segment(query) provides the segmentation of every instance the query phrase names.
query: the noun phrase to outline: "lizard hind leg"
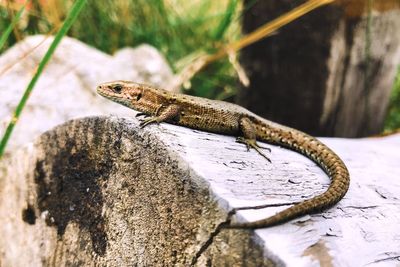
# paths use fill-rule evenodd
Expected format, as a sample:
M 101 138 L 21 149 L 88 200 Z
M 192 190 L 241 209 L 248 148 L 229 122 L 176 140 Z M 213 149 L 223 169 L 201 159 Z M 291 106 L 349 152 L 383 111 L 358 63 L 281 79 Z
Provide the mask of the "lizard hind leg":
M 265 149 L 271 152 L 270 148 L 260 146 L 257 142 L 256 139 L 256 131 L 254 126 L 250 119 L 246 117 L 241 117 L 239 123 L 240 129 L 243 135 L 244 136 L 237 137 L 236 142 L 245 144 L 248 150 L 252 149 L 251 148 L 255 150 L 268 161 L 271 162 L 271 161 L 261 150 L 261 149 Z

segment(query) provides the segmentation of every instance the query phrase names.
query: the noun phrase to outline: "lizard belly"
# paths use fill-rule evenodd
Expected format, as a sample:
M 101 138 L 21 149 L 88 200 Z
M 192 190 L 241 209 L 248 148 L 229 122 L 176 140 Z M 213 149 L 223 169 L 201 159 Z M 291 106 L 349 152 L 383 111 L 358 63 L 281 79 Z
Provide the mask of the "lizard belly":
M 231 115 L 227 115 L 224 119 L 220 119 L 222 118 L 214 115 L 208 116 L 193 114 L 187 114 L 183 113 L 184 115 L 181 114 L 177 124 L 180 125 L 191 128 L 210 132 L 227 134 L 228 135 L 235 135 L 235 136 L 239 134 L 239 124 L 238 119 Z

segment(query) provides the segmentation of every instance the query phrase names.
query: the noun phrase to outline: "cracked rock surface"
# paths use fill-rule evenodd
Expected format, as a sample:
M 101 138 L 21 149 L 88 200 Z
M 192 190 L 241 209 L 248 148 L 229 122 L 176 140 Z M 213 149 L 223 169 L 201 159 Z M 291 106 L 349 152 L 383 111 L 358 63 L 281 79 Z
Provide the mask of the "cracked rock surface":
M 261 219 L 287 207 L 276 203 L 284 204 L 308 198 L 326 189 L 329 179 L 315 164 L 298 154 L 276 146 L 270 146 L 272 165 L 256 153 L 249 152 L 232 137 L 197 131 L 163 123 L 140 129 L 136 118 L 90 117 L 67 122 L 43 134 L 32 144 L 10 155 L 0 163 L 0 216 L 1 226 L 0 253 L 2 266 L 63 266 L 96 264 L 100 266 L 235 266 L 382 266 L 396 264 L 399 259 L 400 239 L 398 233 L 400 206 L 398 195 L 400 188 L 399 155 L 395 148 L 400 146 L 400 135 L 356 140 L 326 138 L 322 140 L 335 150 L 343 159 L 349 168 L 352 180 L 349 192 L 337 206 L 322 213 L 303 217 L 286 224 L 256 231 L 216 229 L 228 219 L 228 213 L 233 209 L 243 209 L 231 214 L 231 219 L 240 221 Z M 244 208 L 258 205 L 267 207 L 258 209 Z
M 267 266 L 268 261 L 262 256 L 262 248 L 252 240 L 249 232 L 235 231 L 220 233 L 203 253 L 197 253 L 217 225 L 226 219 L 226 213 L 209 190 L 209 184 L 195 173 L 190 165 L 154 134 L 146 130 L 140 132 L 136 123 L 131 120 L 101 117 L 91 117 L 84 119 L 71 121 L 41 135 L 32 145 L 20 150 L 1 163 L 0 195 L 1 199 L 0 214 L 1 228 L 0 253 L 2 266 L 69 266 L 73 265 L 124 266 L 187 266 L 192 263 L 197 266 L 226 264 L 230 265 Z

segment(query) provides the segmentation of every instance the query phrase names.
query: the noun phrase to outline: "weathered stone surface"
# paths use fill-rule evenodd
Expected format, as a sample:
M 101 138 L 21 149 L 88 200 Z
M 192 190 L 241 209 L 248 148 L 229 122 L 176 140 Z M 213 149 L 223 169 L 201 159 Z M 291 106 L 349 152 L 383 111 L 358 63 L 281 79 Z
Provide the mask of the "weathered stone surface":
M 138 126 L 129 120 L 110 118 L 92 118 L 67 123 L 45 133 L 32 145 L 1 162 L 0 183 L 0 226 L 0 253 L 2 266 L 69 266 L 73 265 L 120 266 L 187 266 L 195 259 L 196 252 L 217 224 L 225 219 L 225 213 L 209 190 L 207 181 L 197 175 L 183 159 L 151 131 L 138 131 Z M 265 266 L 261 248 L 251 241 L 248 232 L 235 231 L 220 235 L 217 242 L 200 262 L 243 264 L 248 261 L 250 266 Z
M 400 135 L 388 137 L 353 140 L 343 139 L 322 139 L 342 157 L 349 168 L 352 179 L 349 192 L 337 206 L 320 214 L 304 217 L 283 225 L 255 231 L 224 230 L 210 240 L 214 229 L 228 217 L 227 212 L 233 208 L 276 203 L 285 203 L 308 198 L 326 189 L 329 180 L 317 166 L 299 154 L 274 146 L 271 154 L 272 164 L 268 163 L 256 153 L 248 151 L 232 137 L 202 132 L 165 124 L 149 126 L 140 131 L 136 119 L 94 117 L 69 122 L 43 134 L 34 144 L 17 152 L 0 163 L 0 251 L 2 266 L 92 265 L 125 266 L 188 266 L 198 254 L 197 266 L 346 266 L 384 266 L 398 263 L 400 242 L 398 231 L 400 208 L 398 193 L 400 189 L 399 153 Z M 272 214 L 282 207 L 243 210 L 233 217 L 238 220 L 255 220 Z M 211 244 L 203 253 L 199 252 L 208 239 Z
M 125 48 L 116 52 L 114 56 L 108 55 L 72 38 L 65 37 L 60 44 L 39 80 L 14 131 L 13 135 L 8 145 L 8 151 L 13 150 L 20 145 L 32 141 L 34 137 L 53 127 L 70 119 L 84 116 L 114 114 L 126 115 L 131 114 L 129 110 L 102 98 L 96 94 L 95 88 L 99 83 L 118 79 L 131 80 L 163 86 L 172 78 L 172 72 L 163 56 L 155 49 L 148 45 L 142 45 L 135 48 Z M 11 118 L 13 112 L 39 63 L 53 39 L 54 38 L 39 35 L 29 37 L 14 46 L 0 56 L 0 137 Z

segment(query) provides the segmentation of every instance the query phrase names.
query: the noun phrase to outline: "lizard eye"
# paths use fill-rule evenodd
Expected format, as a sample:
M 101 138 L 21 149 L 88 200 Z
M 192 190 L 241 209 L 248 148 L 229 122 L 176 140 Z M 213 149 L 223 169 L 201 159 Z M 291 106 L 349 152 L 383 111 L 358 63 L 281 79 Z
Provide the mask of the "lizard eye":
M 137 99 L 135 100 L 139 101 L 142 97 L 142 93 L 140 93 L 137 95 Z
M 120 94 L 122 90 L 122 86 L 120 85 L 115 85 L 113 88 L 113 90 L 114 92 L 119 94 L 119 92 Z

